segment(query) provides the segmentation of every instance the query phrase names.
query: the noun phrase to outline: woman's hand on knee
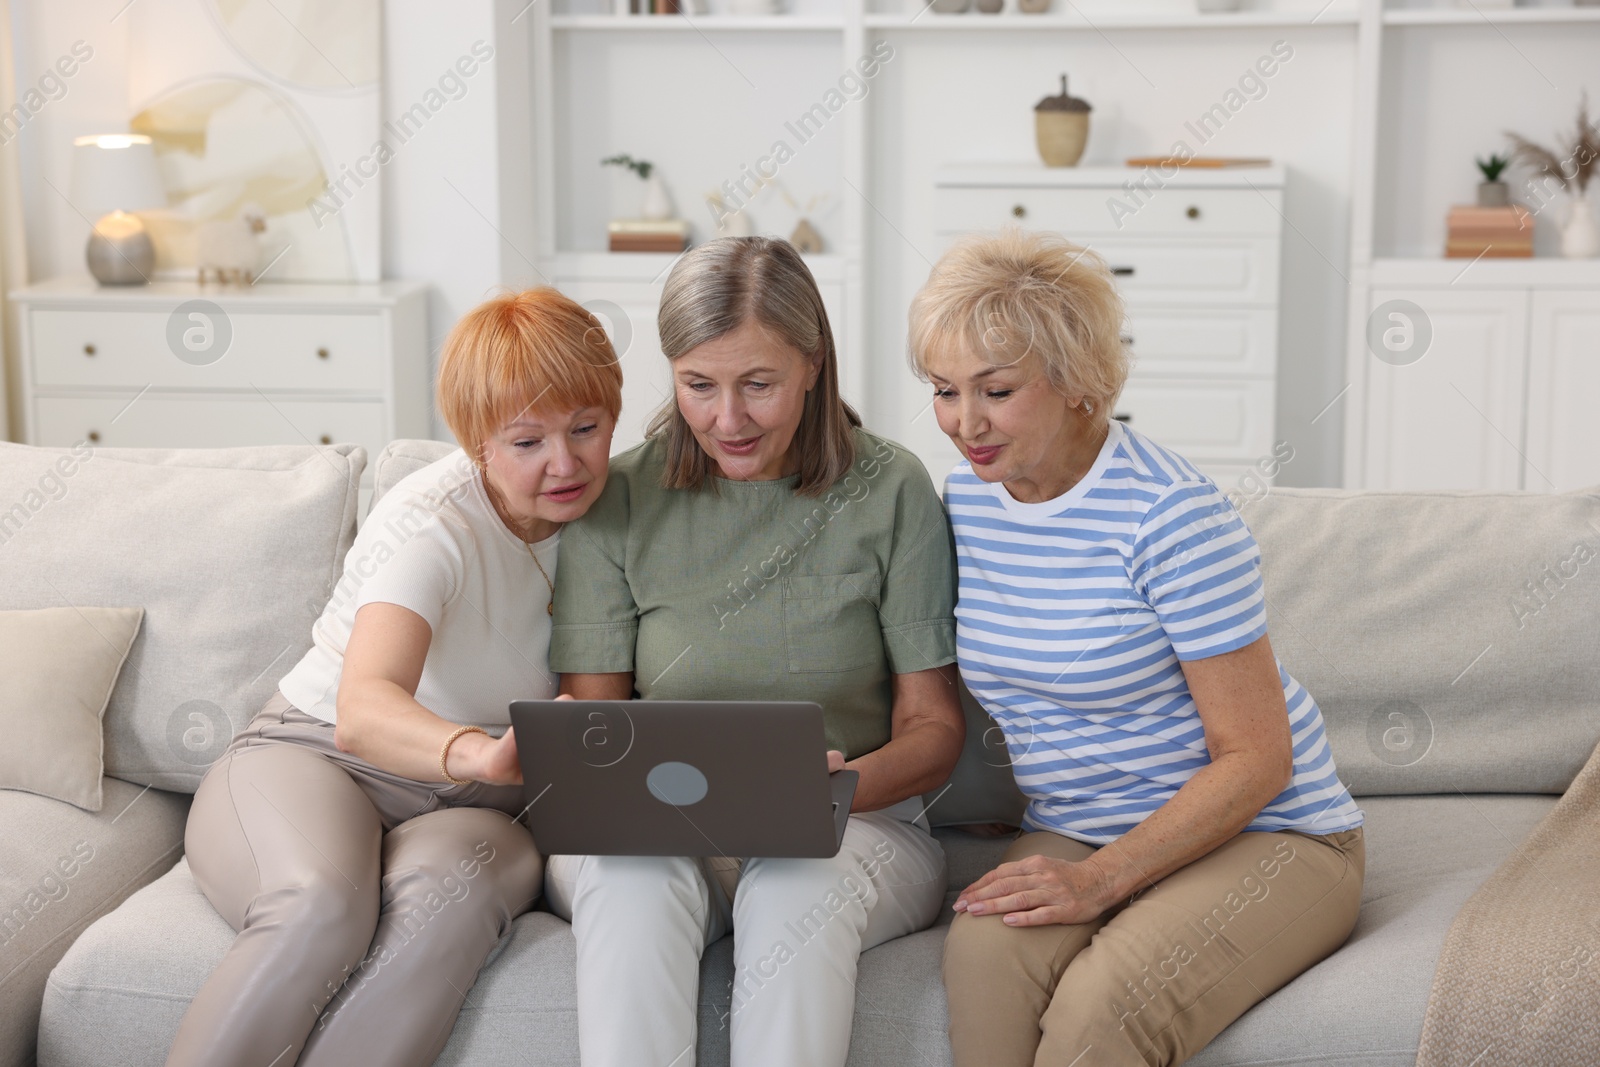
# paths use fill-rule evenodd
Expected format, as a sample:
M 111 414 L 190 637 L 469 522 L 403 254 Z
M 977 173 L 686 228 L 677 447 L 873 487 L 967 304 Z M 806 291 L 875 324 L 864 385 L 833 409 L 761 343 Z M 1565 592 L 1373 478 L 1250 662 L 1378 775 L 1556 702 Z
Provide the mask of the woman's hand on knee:
M 1035 854 L 1018 861 L 1002 864 L 963 890 L 954 906 L 954 911 L 977 915 L 1002 914 L 1007 925 L 1024 926 L 1085 923 L 1097 918 L 1114 904 L 1110 882 L 1091 861 L 1074 862 Z

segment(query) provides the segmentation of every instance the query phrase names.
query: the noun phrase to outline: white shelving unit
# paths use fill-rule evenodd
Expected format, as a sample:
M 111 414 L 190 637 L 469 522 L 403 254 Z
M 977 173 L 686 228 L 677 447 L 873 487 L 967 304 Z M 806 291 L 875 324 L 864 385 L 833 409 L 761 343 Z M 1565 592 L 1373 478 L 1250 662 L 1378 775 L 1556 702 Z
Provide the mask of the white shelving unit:
M 1418 192 L 1440 184 L 1433 159 L 1409 158 L 1415 132 L 1439 122 L 1452 108 L 1484 110 L 1489 134 L 1478 152 L 1505 151 L 1497 133 L 1510 126 L 1545 141 L 1551 126 L 1571 127 L 1571 112 L 1565 101 L 1536 126 L 1504 107 L 1505 122 L 1493 123 L 1496 102 L 1456 57 L 1464 49 L 1494 48 L 1511 56 L 1508 81 L 1559 99 L 1565 92 L 1574 108 L 1580 92 L 1559 69 L 1542 69 L 1534 45 L 1592 68 L 1600 47 L 1600 7 L 1524 7 L 1496 10 L 1467 7 L 1385 7 L 1381 0 L 1363 0 L 1356 33 L 1359 67 L 1346 346 L 1343 481 L 1350 488 L 1568 489 L 1600 481 L 1600 435 L 1582 414 L 1600 400 L 1600 377 L 1588 369 L 1600 364 L 1600 261 L 1568 261 L 1549 254 L 1551 241 L 1542 239 L 1535 259 L 1449 259 L 1425 254 L 1442 245 L 1444 203 Z M 1435 60 L 1434 81 L 1423 91 L 1403 79 L 1411 60 Z M 1469 165 L 1474 151 L 1462 144 L 1456 168 Z M 1419 345 L 1415 351 L 1387 351 L 1384 330 L 1397 346 Z
M 1356 21 L 1353 9 L 1330 10 L 1322 14 L 1303 11 L 1245 11 L 1200 15 L 1196 13 L 1081 10 L 1075 7 L 1068 12 L 1032 15 L 1009 12 L 987 15 L 970 13 L 938 14 L 930 10 L 912 14 L 866 14 L 864 21 L 868 28 L 901 29 L 908 28 L 971 31 L 1012 31 L 1061 30 L 1094 31 L 1134 29 L 1222 30 L 1267 27 L 1299 27 L 1349 25 Z
M 826 191 L 832 198 L 814 219 L 827 251 L 815 260 L 843 360 L 845 392 L 873 426 L 916 449 L 938 478 L 954 453 L 922 411 L 926 401 L 902 367 L 905 307 L 939 246 L 933 175 L 946 165 L 1015 159 L 1032 148 L 1024 111 L 1065 69 L 1096 105 L 1089 164 L 1163 152 L 1187 119 L 1202 111 L 1275 39 L 1296 48 L 1296 85 L 1281 79 L 1248 118 L 1205 153 L 1268 155 L 1288 164 L 1276 424 L 1308 454 L 1294 480 L 1325 484 L 1365 485 L 1368 370 L 1363 336 L 1372 292 L 1392 270 L 1449 271 L 1454 261 L 1429 261 L 1447 203 L 1471 197 L 1471 154 L 1499 149 L 1499 131 L 1510 126 L 1540 138 L 1569 121 L 1579 90 L 1563 77 L 1535 89 L 1563 101 L 1503 114 L 1477 99 L 1487 79 L 1470 79 L 1457 110 L 1440 83 L 1455 65 L 1481 63 L 1487 49 L 1514 87 L 1536 80 L 1522 53 L 1542 54 L 1527 41 L 1573 55 L 1600 46 L 1600 8 L 1539 6 L 1493 11 L 1423 0 L 1248 0 L 1244 11 L 1201 15 L 1178 0 L 1056 0 L 1050 13 L 963 14 L 938 14 L 916 0 L 784 0 L 785 13 L 769 16 L 733 15 L 717 0 L 704 15 L 613 14 L 614 0 L 557 0 L 529 8 L 533 91 L 533 175 L 539 267 L 546 275 L 597 299 L 623 284 L 625 314 L 644 313 L 673 257 L 612 257 L 603 252 L 605 219 L 628 213 L 626 176 L 597 167 L 600 157 L 622 151 L 658 159 L 700 243 L 712 232 L 699 195 L 752 169 L 766 143 L 792 138 L 791 125 L 881 40 L 894 47 L 893 71 L 837 109 L 778 175 L 799 202 Z M 768 190 L 752 206 L 760 232 L 788 233 L 795 216 Z M 1264 127 L 1273 123 L 1301 155 L 1277 152 Z M 1475 149 L 1451 142 L 1466 125 L 1482 132 Z M 1540 267 L 1583 287 L 1569 263 Z M 1420 171 L 1413 144 L 1434 154 Z

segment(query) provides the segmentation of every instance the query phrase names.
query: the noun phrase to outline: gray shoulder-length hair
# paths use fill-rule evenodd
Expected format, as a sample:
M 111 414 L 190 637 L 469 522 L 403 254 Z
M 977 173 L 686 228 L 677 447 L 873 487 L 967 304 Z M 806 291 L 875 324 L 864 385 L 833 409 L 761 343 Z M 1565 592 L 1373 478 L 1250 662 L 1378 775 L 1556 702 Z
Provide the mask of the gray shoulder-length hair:
M 739 327 L 752 318 L 803 355 L 820 361 L 819 379 L 806 396 L 801 419 L 791 446 L 799 460 L 798 494 L 818 497 L 848 472 L 855 460 L 854 428 L 861 426 L 860 416 L 841 398 L 835 342 L 823 302 L 812 274 L 797 251 L 785 240 L 767 237 L 725 237 L 701 245 L 681 256 L 665 282 L 657 320 L 662 350 L 670 361 Z M 664 438 L 667 454 L 663 482 L 665 488 L 698 489 L 709 482 L 714 463 L 696 441 L 674 398 L 667 401 L 651 420 L 647 435 Z

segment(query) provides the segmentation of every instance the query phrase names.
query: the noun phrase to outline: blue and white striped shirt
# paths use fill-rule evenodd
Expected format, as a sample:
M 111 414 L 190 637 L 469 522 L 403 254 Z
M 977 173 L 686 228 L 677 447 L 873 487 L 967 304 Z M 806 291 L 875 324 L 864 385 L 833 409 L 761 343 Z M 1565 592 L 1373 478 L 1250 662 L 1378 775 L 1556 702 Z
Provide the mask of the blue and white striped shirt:
M 1061 496 L 1038 504 L 1017 502 L 1001 484 L 985 483 L 963 462 L 949 475 L 944 492 L 958 553 L 957 645 L 960 670 L 970 690 L 1004 732 L 1018 786 L 1030 800 L 1023 825 L 1100 845 L 1116 839 L 1154 812 L 1209 760 L 1203 726 L 1179 664 L 1246 647 L 1267 632 L 1257 544 L 1235 510 L 1213 483 L 1186 460 L 1115 422 L 1090 473 Z M 1252 831 L 1295 830 L 1323 835 L 1362 825 L 1362 813 L 1337 777 L 1319 709 L 1311 695 L 1279 665 L 1290 724 L 1295 771 L 1290 784 L 1245 828 Z

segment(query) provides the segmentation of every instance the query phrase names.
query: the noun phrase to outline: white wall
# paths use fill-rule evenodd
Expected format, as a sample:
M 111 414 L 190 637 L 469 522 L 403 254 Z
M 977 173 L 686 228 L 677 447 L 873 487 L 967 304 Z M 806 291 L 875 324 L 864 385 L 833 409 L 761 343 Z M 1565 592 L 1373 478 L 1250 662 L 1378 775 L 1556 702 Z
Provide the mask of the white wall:
M 384 0 L 382 117 L 389 120 L 410 106 L 480 40 L 496 51 L 492 59 L 466 81 L 467 92 L 438 110 L 381 171 L 383 266 L 385 276 L 429 281 L 433 286 L 429 316 L 430 350 L 435 353 L 455 319 L 501 284 L 522 285 L 534 280 L 531 192 L 526 186 L 528 117 L 526 15 L 512 22 L 526 0 Z M 128 0 L 18 0 L 12 4 L 18 90 L 31 85 L 79 40 L 94 52 L 66 82 L 66 94 L 50 102 L 22 128 L 19 142 L 31 280 L 83 271 L 83 246 L 91 225 L 65 201 L 70 179 L 70 145 L 74 136 L 125 129 L 128 116 L 126 21 L 118 17 Z M 436 436 L 449 439 L 436 420 Z

